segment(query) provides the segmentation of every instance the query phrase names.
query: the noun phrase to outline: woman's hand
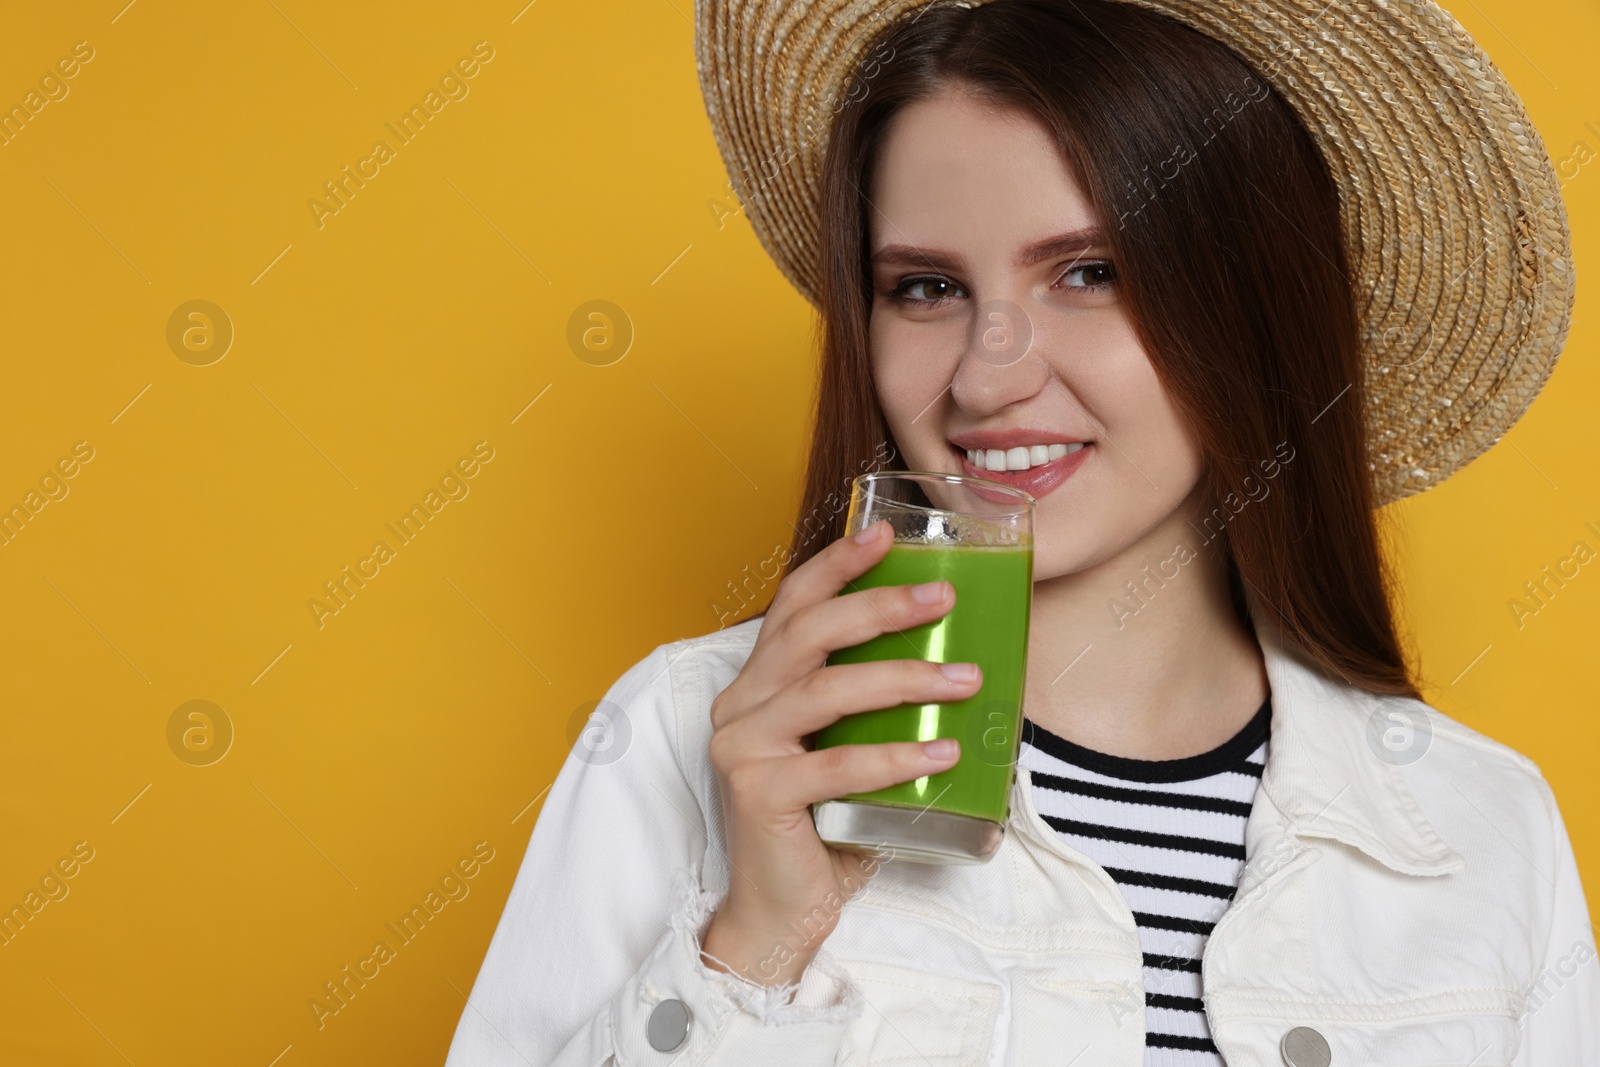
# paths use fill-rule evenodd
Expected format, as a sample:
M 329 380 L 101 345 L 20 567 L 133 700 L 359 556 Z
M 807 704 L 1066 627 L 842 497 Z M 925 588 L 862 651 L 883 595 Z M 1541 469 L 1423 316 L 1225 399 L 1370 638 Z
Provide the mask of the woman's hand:
M 702 939 L 704 952 L 751 981 L 768 986 L 797 980 L 837 921 L 841 904 L 864 886 L 878 864 L 873 857 L 831 849 L 819 839 L 809 809 L 811 803 L 878 789 L 948 769 L 960 756 L 956 740 L 841 745 L 809 752 L 802 739 L 848 714 L 897 706 L 967 699 L 982 683 L 976 664 L 939 664 L 913 659 L 827 666 L 826 657 L 833 651 L 940 618 L 954 606 L 954 588 L 947 582 L 880 587 L 837 596 L 843 586 L 882 560 L 894 541 L 887 522 L 880 521 L 825 548 L 781 581 L 751 654 L 737 677 L 712 703 L 710 757 L 720 779 L 731 886 Z

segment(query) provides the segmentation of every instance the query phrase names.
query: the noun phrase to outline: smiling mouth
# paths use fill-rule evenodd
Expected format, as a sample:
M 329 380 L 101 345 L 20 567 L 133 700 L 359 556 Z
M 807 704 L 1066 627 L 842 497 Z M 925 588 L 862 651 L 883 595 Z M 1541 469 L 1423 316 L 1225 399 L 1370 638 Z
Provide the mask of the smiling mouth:
M 950 448 L 962 475 L 995 482 L 1025 491 L 1038 500 L 1065 484 L 1094 453 L 1094 441 L 1073 441 L 1010 446 L 1006 448 L 964 448 L 951 441 Z
M 1085 447 L 1085 442 L 1075 442 L 1071 444 L 1038 444 L 1030 446 L 1019 446 L 1007 449 L 963 449 L 967 463 L 978 470 L 992 472 L 1022 472 L 1041 467 L 1079 451 Z

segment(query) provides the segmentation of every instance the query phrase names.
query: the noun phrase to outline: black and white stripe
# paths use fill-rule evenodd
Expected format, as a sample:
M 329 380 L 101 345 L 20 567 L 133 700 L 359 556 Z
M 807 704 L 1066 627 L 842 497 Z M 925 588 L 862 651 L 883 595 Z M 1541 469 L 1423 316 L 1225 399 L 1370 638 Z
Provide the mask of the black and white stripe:
M 1103 867 L 1117 884 L 1134 915 L 1143 951 L 1146 1000 L 1146 1067 L 1224 1067 L 1203 1010 L 1200 964 L 1208 936 L 1233 899 L 1244 862 L 1244 829 L 1266 760 L 1270 725 L 1270 698 L 1234 737 L 1206 753 L 1175 760 L 1151 761 L 1106 755 L 1076 744 L 1025 719 L 1019 762 L 1030 770 L 1036 810 L 1066 843 Z

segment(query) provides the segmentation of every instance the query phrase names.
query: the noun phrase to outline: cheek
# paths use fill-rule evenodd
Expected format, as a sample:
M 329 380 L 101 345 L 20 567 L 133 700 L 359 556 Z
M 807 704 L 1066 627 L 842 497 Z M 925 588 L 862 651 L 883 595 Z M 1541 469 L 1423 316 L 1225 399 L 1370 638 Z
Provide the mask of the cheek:
M 1187 494 L 1200 470 L 1200 454 L 1181 416 L 1129 324 L 1108 322 L 1092 348 L 1097 358 L 1067 382 L 1113 444 L 1104 449 L 1102 461 L 1110 467 L 1117 483 L 1137 499 L 1160 500 L 1174 507 Z
M 951 383 L 959 360 L 961 325 L 911 322 L 885 315 L 873 315 L 869 330 L 871 360 L 878 399 L 892 434 L 911 469 L 923 468 L 944 456 L 943 420 L 928 416 L 920 417 Z M 944 336 L 954 330 L 955 341 L 948 341 Z
M 1128 388 L 1135 405 L 1130 409 L 1126 433 L 1137 452 L 1139 465 L 1160 488 L 1159 497 L 1175 507 L 1189 492 L 1201 471 L 1201 457 L 1197 443 L 1193 438 L 1182 416 L 1146 359 L 1135 373 L 1130 375 Z
M 1132 331 L 1113 330 L 1096 339 L 1093 362 L 1078 362 L 1059 376 L 1094 423 L 1091 429 L 1098 439 L 1094 466 L 1079 473 L 1090 474 L 1065 494 L 1058 490 L 1043 501 L 1038 515 L 1036 579 L 1076 571 L 1111 558 L 1146 536 L 1180 510 L 1202 473 L 1202 455 Z

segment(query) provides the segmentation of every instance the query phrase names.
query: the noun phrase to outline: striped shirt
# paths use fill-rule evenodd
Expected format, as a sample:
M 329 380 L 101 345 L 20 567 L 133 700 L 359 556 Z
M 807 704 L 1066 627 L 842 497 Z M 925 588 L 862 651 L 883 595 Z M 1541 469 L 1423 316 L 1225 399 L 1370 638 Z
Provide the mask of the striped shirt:
M 1234 737 L 1206 753 L 1179 759 L 1154 761 L 1113 756 L 1091 750 L 1051 733 L 1025 717 L 1019 763 L 1030 769 L 1035 807 L 1064 842 L 1104 868 L 1120 889 L 1135 919 L 1143 952 L 1146 1017 L 1145 1067 L 1224 1067 L 1203 1009 L 1201 960 L 1209 934 L 1233 898 L 1245 860 L 1244 829 L 1267 757 L 1271 697 Z

